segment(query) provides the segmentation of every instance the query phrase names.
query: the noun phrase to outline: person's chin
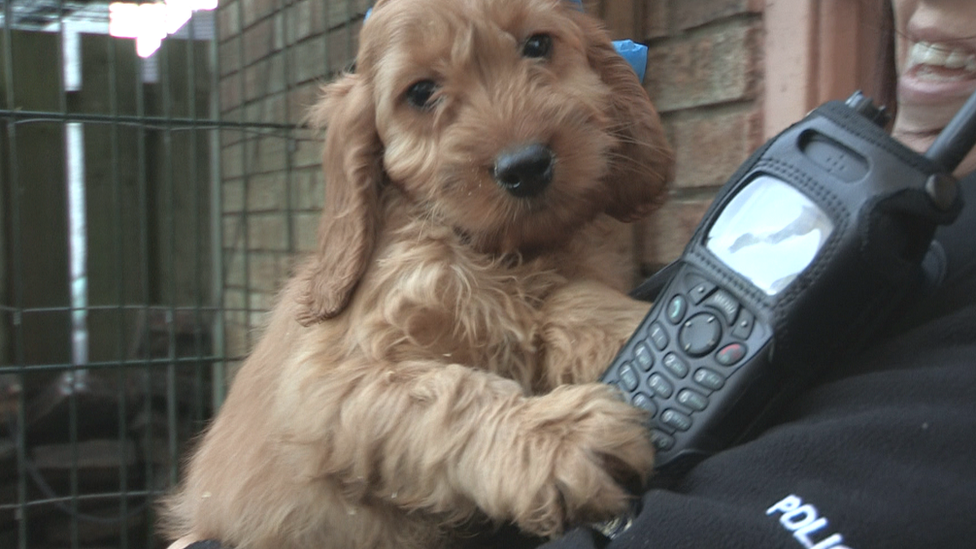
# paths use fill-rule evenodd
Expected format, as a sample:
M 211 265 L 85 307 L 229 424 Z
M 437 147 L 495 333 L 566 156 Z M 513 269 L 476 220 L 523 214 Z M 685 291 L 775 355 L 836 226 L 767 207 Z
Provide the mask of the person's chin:
M 930 129 L 937 132 L 959 109 L 962 105 L 976 90 L 976 73 L 965 71 L 933 71 L 910 71 L 900 77 L 898 87 L 899 109 L 919 110 L 910 117 L 919 122 L 918 130 L 923 130 L 922 122 L 927 121 Z
M 914 150 L 921 151 L 926 150 L 971 95 L 976 92 L 976 72 L 960 71 L 948 71 L 934 72 L 910 71 L 900 77 L 898 83 L 898 113 L 893 135 Z M 976 152 L 971 152 L 964 160 L 955 173 L 958 175 L 972 171 L 976 165 Z

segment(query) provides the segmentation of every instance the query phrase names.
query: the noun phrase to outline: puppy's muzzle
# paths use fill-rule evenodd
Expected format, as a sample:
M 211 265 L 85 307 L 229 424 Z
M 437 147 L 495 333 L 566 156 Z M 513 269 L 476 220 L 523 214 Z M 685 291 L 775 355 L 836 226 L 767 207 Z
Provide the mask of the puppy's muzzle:
M 554 154 L 547 146 L 537 143 L 531 143 L 504 152 L 498 155 L 495 161 L 493 172 L 496 181 L 507 191 L 514 196 L 520 198 L 527 198 L 539 195 L 552 181 L 553 174 Z

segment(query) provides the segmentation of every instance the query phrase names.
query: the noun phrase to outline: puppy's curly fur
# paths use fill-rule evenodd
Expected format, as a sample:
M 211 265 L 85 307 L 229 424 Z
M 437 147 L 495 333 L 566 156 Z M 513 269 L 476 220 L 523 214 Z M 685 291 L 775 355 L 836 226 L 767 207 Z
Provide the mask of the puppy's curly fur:
M 319 249 L 285 286 L 260 342 L 238 373 L 228 399 L 190 460 L 185 480 L 165 506 L 166 525 L 173 537 L 210 538 L 244 549 L 456 547 L 470 524 L 513 523 L 529 534 L 554 535 L 573 524 L 607 518 L 627 508 L 628 494 L 620 484 L 647 476 L 654 456 L 639 413 L 595 381 L 648 309 L 621 293 L 631 281 L 631 262 L 619 245 L 622 223 L 645 215 L 659 204 L 673 164 L 657 115 L 630 67 L 617 55 L 600 23 L 560 0 L 380 0 L 362 30 L 356 71 L 327 86 L 312 118 L 327 129 L 324 156 L 327 198 L 319 233 Z M 498 183 L 498 158 L 537 143 L 552 154 L 542 185 L 526 195 Z

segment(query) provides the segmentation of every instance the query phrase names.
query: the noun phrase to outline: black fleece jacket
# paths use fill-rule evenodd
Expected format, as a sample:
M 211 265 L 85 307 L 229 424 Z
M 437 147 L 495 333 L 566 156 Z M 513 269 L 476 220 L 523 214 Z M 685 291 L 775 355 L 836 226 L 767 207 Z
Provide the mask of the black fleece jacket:
M 705 459 L 669 489 L 653 489 L 643 494 L 641 510 L 631 527 L 609 543 L 583 527 L 544 545 L 544 549 L 706 548 L 861 549 L 976 548 L 976 176 L 961 182 L 967 203 L 958 221 L 936 233 L 947 274 L 932 292 L 919 292 L 899 315 L 885 336 L 863 353 L 835 365 L 823 380 L 788 404 L 776 424 L 751 441 Z

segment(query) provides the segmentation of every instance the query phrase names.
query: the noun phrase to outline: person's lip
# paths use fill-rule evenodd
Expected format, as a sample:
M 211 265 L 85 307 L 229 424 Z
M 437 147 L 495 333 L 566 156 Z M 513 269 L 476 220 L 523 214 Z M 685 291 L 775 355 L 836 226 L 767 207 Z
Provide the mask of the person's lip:
M 976 90 L 976 45 L 970 40 L 954 39 L 938 31 L 918 29 L 909 33 L 904 69 L 899 80 L 899 94 L 902 101 L 910 103 L 935 104 L 966 98 Z

